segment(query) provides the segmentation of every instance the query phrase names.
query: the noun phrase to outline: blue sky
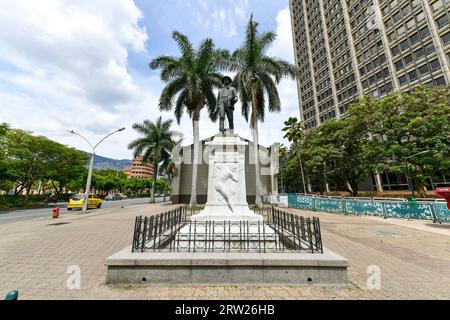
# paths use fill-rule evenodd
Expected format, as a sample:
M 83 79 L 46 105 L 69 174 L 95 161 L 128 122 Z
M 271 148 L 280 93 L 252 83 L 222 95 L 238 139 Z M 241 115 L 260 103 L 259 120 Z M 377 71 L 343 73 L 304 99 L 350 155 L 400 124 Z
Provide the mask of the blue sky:
M 0 96 L 0 122 L 8 122 L 14 127 L 28 130 L 83 150 L 88 150 L 84 143 L 64 130 L 74 129 L 93 141 L 99 140 L 103 135 L 124 125 L 128 129 L 106 141 L 98 150 L 99 154 L 115 158 L 131 158 L 131 151 L 127 150 L 127 145 L 136 135 L 131 128 L 132 124 L 147 119 L 153 120 L 161 114 L 165 119 L 173 118 L 171 113 L 162 113 L 156 108 L 163 85 L 159 79 L 159 72 L 148 70 L 148 61 L 159 55 L 178 55 L 177 47 L 170 36 L 175 29 L 186 34 L 196 45 L 205 37 L 213 38 L 217 46 L 233 50 L 241 43 L 246 23 L 252 11 L 262 31 L 277 30 L 279 37 L 268 53 L 293 61 L 292 39 L 288 6 L 288 0 L 163 0 L 44 0 L 31 2 L 26 0 L 0 0 Z M 261 127 L 261 143 L 266 146 L 278 141 L 283 142 L 280 130 L 284 121 L 290 116 L 299 116 L 296 87 L 293 81 L 285 80 L 279 86 L 283 111 L 279 114 L 271 115 Z M 212 124 L 203 112 L 200 124 L 201 139 L 217 133 L 218 124 Z M 183 133 L 186 143 L 190 143 L 192 132 L 190 120 L 186 117 L 174 129 Z M 236 112 L 236 132 L 249 139 L 250 133 L 244 119 Z

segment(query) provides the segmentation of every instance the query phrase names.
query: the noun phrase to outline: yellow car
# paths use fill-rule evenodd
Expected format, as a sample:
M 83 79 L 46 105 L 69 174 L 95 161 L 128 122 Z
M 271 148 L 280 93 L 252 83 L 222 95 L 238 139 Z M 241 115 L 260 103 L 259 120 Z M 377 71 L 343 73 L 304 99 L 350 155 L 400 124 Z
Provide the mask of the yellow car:
M 73 209 L 82 209 L 82 207 L 84 200 L 85 195 L 83 194 L 78 194 L 80 195 L 75 195 L 71 197 L 67 206 L 67 208 L 69 211 Z M 90 196 L 89 194 L 88 204 L 88 208 L 100 208 L 102 204 L 102 200 L 98 197 L 95 195 L 91 194 Z

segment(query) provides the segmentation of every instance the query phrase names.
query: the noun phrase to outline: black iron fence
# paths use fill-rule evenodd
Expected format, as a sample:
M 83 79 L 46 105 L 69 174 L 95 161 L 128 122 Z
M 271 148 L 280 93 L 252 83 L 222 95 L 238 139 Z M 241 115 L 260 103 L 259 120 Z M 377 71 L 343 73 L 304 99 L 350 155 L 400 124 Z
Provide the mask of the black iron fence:
M 254 211 L 263 217 L 263 221 L 192 221 L 190 218 L 195 212 L 183 206 L 178 208 L 158 215 L 146 217 L 140 216 L 136 217 L 132 247 L 132 252 L 158 251 L 181 252 L 298 252 L 323 253 L 323 249 L 319 219 L 315 217 L 311 218 L 306 218 L 271 207 L 267 207 Z

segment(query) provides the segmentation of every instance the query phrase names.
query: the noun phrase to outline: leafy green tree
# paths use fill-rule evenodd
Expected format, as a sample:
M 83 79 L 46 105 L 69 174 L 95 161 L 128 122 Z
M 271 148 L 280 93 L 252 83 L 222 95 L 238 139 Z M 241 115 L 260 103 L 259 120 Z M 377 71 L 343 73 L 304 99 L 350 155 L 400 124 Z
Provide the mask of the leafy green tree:
M 383 160 L 381 164 L 386 166 L 392 172 L 410 174 L 419 197 L 426 197 L 426 183 L 429 176 L 433 177 L 450 169 L 450 143 L 449 139 L 450 125 L 450 86 L 436 87 L 418 86 L 409 94 L 392 93 L 383 99 L 378 100 L 366 98 L 352 108 L 351 112 L 361 120 L 371 134 L 372 146 L 372 153 L 379 153 L 383 155 Z
M 285 134 L 284 138 L 288 140 L 288 141 L 292 143 L 291 148 L 292 149 L 299 151 L 301 147 L 302 141 L 304 137 L 304 131 L 302 123 L 295 117 L 291 117 L 286 121 L 284 123 L 285 127 L 281 130 L 286 133 Z M 302 179 L 303 193 L 307 193 L 304 174 L 302 158 L 300 152 L 296 152 L 298 153 L 301 175 Z
M 154 166 L 152 183 L 151 190 L 152 188 L 150 202 L 155 203 L 155 186 L 159 165 L 165 158 L 169 157 L 176 144 L 174 138 L 179 134 L 171 130 L 172 120 L 163 121 L 160 116 L 155 123 L 146 120 L 141 124 L 137 123 L 133 125 L 133 129 L 137 131 L 141 136 L 133 141 L 128 146 L 130 150 L 134 150 L 134 157 L 142 156 L 144 162 L 152 162 Z
M 367 154 L 369 138 L 366 128 L 359 123 L 357 118 L 351 116 L 341 120 L 329 120 L 310 133 L 302 151 L 308 159 L 307 164 L 309 171 L 313 171 L 315 176 L 315 180 L 324 181 L 319 183 L 323 190 L 324 183 L 331 182 L 341 188 L 346 190 L 353 196 L 358 196 L 358 186 L 360 182 L 371 174 L 375 170 L 374 159 Z M 323 172 L 317 171 L 319 167 Z
M 108 193 L 112 191 L 118 192 L 124 190 L 127 185 L 127 177 L 125 173 L 114 170 L 109 169 L 107 170 L 97 170 L 93 172 L 92 186 L 98 190 Z
M 145 188 L 145 184 L 146 186 L 144 179 L 141 179 L 131 178 L 127 180 L 126 184 L 126 188 L 132 192 L 133 193 L 138 193 L 142 194 L 142 192 Z
M 375 99 L 369 96 L 362 97 L 359 102 L 350 107 L 348 117 L 339 121 L 329 120 L 306 134 L 302 145 L 301 154 L 305 162 L 305 169 L 313 184 L 323 193 L 328 182 L 346 190 L 353 196 L 358 196 L 358 183 L 375 172 L 386 170 L 405 174 L 410 173 L 420 197 L 426 196 L 425 187 L 428 177 L 436 177 L 450 170 L 450 143 L 449 139 L 450 125 L 450 95 L 448 87 L 416 87 L 411 94 L 392 93 L 381 99 Z M 286 175 L 295 174 L 295 169 L 299 167 L 292 158 L 285 169 Z M 289 189 L 296 189 L 296 183 L 285 177 Z
M 67 151 L 67 147 L 41 136 L 34 136 L 29 133 L 22 130 L 7 130 L 5 148 L 7 153 L 6 166 L 7 166 L 6 173 L 16 185 L 15 192 L 17 195 L 26 189 L 26 201 L 33 186 L 37 181 L 49 179 L 49 174 L 54 168 L 58 166 L 62 155 Z
M 169 182 L 165 179 L 158 179 L 156 185 L 156 190 L 161 193 L 167 193 L 170 189 L 171 187 Z
M 5 123 L 1 123 L 0 126 L 0 189 L 5 188 L 8 183 L 8 178 L 6 168 L 7 168 L 5 160 L 6 160 L 6 134 L 9 128 L 9 126 Z
M 67 185 L 72 181 L 76 179 L 86 171 L 86 164 L 88 160 L 87 154 L 78 150 L 61 145 L 59 148 L 59 152 L 53 162 L 53 166 L 49 168 L 49 169 L 45 175 L 45 178 L 50 181 L 53 188 L 57 194 L 60 194 Z
M 233 82 L 239 92 L 240 100 L 242 104 L 242 113 L 248 122 L 250 114 L 250 128 L 252 133 L 254 146 L 256 178 L 256 206 L 262 206 L 262 190 L 260 176 L 258 129 L 258 121 L 264 122 L 265 117 L 265 110 L 266 106 L 265 95 L 268 99 L 268 110 L 271 112 L 279 112 L 281 108 L 281 104 L 277 87 L 282 78 L 288 76 L 294 79 L 298 74 L 297 68 L 291 64 L 279 58 L 267 56 L 266 51 L 278 36 L 273 32 L 259 33 L 258 28 L 258 23 L 253 20 L 252 15 L 248 23 L 244 42 L 241 47 L 233 53 L 229 66 L 229 70 L 236 73 L 235 77 Z
M 161 69 L 161 80 L 168 83 L 162 92 L 159 103 L 159 108 L 164 111 L 173 110 L 178 123 L 179 123 L 185 109 L 192 120 L 194 152 L 190 204 L 193 208 L 197 206 L 197 181 L 198 161 L 200 156 L 199 133 L 199 123 L 201 110 L 206 106 L 210 117 L 215 122 L 217 118 L 216 105 L 216 98 L 213 90 L 221 85 L 221 80 L 223 75 L 218 72 L 226 68 L 229 57 L 228 51 L 216 49 L 212 39 L 207 39 L 203 40 L 198 49 L 194 49 L 193 45 L 186 36 L 178 32 L 173 32 L 173 38 L 177 43 L 181 53 L 180 57 L 161 56 L 153 60 L 150 64 L 150 69 Z

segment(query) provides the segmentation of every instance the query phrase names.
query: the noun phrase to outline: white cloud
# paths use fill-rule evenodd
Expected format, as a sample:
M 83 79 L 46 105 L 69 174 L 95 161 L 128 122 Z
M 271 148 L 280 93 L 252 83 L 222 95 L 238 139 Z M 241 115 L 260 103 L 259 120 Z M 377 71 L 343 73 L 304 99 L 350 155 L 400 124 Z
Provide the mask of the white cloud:
M 249 11 L 249 4 L 248 0 L 226 0 L 219 2 L 207 0 L 200 0 L 195 6 L 197 22 L 214 33 L 223 35 L 230 38 L 236 35 L 238 27 L 248 19 Z
M 290 117 L 295 117 L 299 118 L 299 107 L 296 81 L 285 79 L 281 81 L 278 87 L 281 103 L 281 113 L 266 113 L 266 122 L 259 124 L 259 143 L 265 146 L 269 146 L 276 142 L 280 142 L 286 145 L 289 143 L 283 139 L 284 135 L 281 130 L 284 126 L 284 122 Z M 279 57 L 294 64 L 293 42 L 292 37 L 290 14 L 289 7 L 279 11 L 276 18 L 277 24 L 276 32 L 278 36 L 276 40 L 267 52 L 268 55 Z M 207 138 L 217 133 L 218 125 L 210 122 L 206 111 L 203 111 L 201 116 L 200 129 L 200 135 L 201 139 Z M 240 106 L 237 106 L 234 116 L 235 120 L 235 132 L 251 141 L 250 129 L 244 119 L 240 114 Z M 192 124 L 186 116 L 182 121 L 182 127 L 188 127 Z M 185 138 L 185 144 L 191 143 L 190 131 Z M 243 19 L 249 18 L 242 14 Z
M 146 30 L 138 25 L 143 15 L 132 0 L 100 0 L 93 2 L 86 0 L 66 0 L 16 1 L 0 0 L 0 95 L 0 122 L 8 122 L 14 127 L 30 130 L 36 133 L 83 150 L 88 150 L 84 141 L 67 133 L 65 129 L 75 129 L 95 143 L 107 133 L 124 126 L 127 130 L 108 139 L 98 150 L 99 154 L 116 158 L 130 158 L 131 154 L 126 145 L 137 135 L 131 128 L 131 124 L 148 119 L 153 120 L 160 115 L 165 119 L 174 118 L 171 112 L 159 112 L 157 105 L 162 85 L 156 73 L 145 77 L 131 73 L 127 66 L 129 51 L 144 52 L 148 38 Z M 248 1 L 229 0 L 226 6 L 210 1 L 201 0 L 196 8 L 200 8 L 198 19 L 211 26 L 204 29 L 222 33 L 222 37 L 230 36 L 226 32 L 238 32 L 232 30 L 243 30 L 249 14 Z M 282 104 L 282 113 L 268 115 L 265 123 L 260 126 L 260 143 L 267 146 L 282 139 L 281 129 L 285 120 L 290 116 L 298 116 L 298 107 L 296 85 L 292 81 L 284 80 L 279 87 Z M 277 31 L 279 38 L 268 53 L 293 62 L 289 9 L 278 12 Z M 201 138 L 206 138 L 218 132 L 218 123 L 212 124 L 205 109 L 201 114 L 200 133 Z M 179 125 L 174 128 L 184 134 L 186 144 L 192 142 L 192 122 L 186 114 Z M 236 132 L 247 139 L 251 138 L 248 125 L 240 115 L 238 106 L 235 113 Z
M 75 128 L 97 139 L 104 133 L 122 125 L 124 111 L 130 106 L 143 105 L 146 97 L 135 83 L 127 68 L 128 51 L 144 52 L 147 39 L 146 30 L 137 24 L 143 15 L 132 0 L 107 1 L 71 0 L 64 1 L 54 0 L 28 1 L 23 0 L 9 1 L 5 0 L 0 3 L 0 64 L 8 66 L 0 69 L 1 117 L 13 125 L 69 143 L 73 140 L 64 138 L 64 128 Z M 86 149 L 81 143 L 74 142 L 75 146 Z M 129 152 L 117 152 L 123 156 Z
M 263 144 L 270 144 L 274 142 L 281 142 L 287 145 L 287 141 L 283 139 L 284 135 L 281 130 L 284 126 L 284 122 L 290 117 L 300 117 L 299 110 L 299 106 L 297 88 L 297 82 L 290 79 L 283 79 L 278 87 L 281 103 L 281 113 L 273 113 L 265 117 L 267 118 L 266 122 L 261 125 L 261 130 L 262 134 L 260 139 Z M 295 63 L 294 58 L 293 43 L 290 13 L 289 7 L 284 9 L 279 11 L 276 18 L 277 24 L 276 32 L 278 36 L 272 47 L 268 51 L 268 55 L 281 58 L 293 64 Z M 270 116 L 270 121 L 268 120 Z

